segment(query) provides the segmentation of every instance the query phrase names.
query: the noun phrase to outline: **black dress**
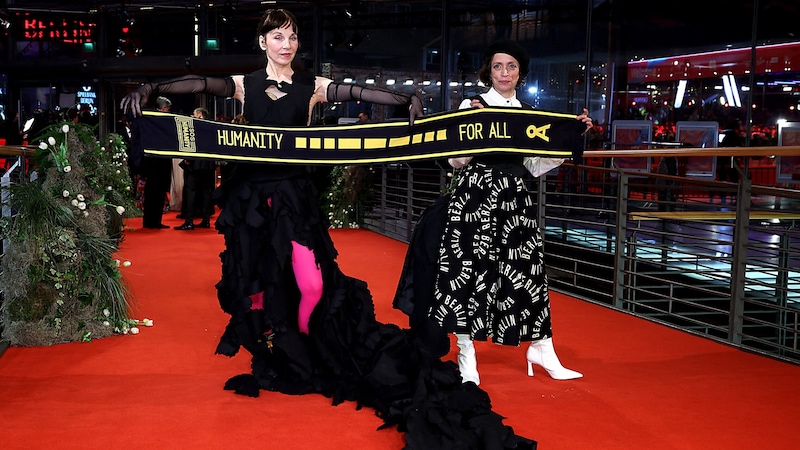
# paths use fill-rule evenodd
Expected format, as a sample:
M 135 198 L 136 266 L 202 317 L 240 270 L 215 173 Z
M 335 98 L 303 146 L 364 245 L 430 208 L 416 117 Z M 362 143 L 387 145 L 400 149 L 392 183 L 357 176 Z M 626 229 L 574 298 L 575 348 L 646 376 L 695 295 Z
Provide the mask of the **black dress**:
M 525 170 L 520 159 L 519 164 L 511 164 L 500 157 L 475 157 L 465 171 L 448 204 L 446 222 L 439 247 L 438 274 L 434 289 L 434 297 L 429 313 L 433 319 L 448 331 L 471 335 L 474 340 L 491 340 L 495 343 L 516 346 L 525 342 L 552 337 L 547 279 L 545 274 L 543 244 L 537 221 L 537 207 L 534 193 L 527 190 L 523 176 Z
M 304 166 L 237 164 L 229 177 L 215 193 L 215 199 L 221 210 L 215 226 L 225 238 L 226 248 L 222 253 L 222 280 L 216 285 L 221 308 L 232 316 L 217 348 L 217 353 L 233 357 L 242 346 L 252 355 L 252 372 L 230 378 L 225 387 L 240 394 L 257 396 L 261 389 L 293 394 L 320 393 L 333 399 L 334 404 L 349 400 L 373 408 L 386 424 L 406 433 L 407 449 L 535 448 L 536 442 L 515 435 L 491 409 L 488 395 L 472 383 L 463 384 L 455 364 L 440 360 L 449 350 L 449 337 L 434 322 L 424 320 L 410 330 L 376 321 L 371 295 L 365 282 L 343 275 L 335 261 L 336 252 L 328 232 L 329 223 L 318 205 L 317 192 Z M 303 126 L 307 123 L 309 104 L 314 88 L 314 75 L 295 73 L 292 83 L 278 86 L 286 95 L 275 100 L 266 93 L 270 85 L 263 70 L 246 76 L 244 113 L 250 124 Z M 297 324 L 299 293 L 291 266 L 291 240 L 312 249 L 323 276 L 323 297 L 311 315 L 308 335 L 299 332 Z M 252 310 L 250 295 L 264 292 L 264 309 Z
M 537 209 L 535 194 L 527 190 L 525 178 L 529 175 L 519 154 L 495 153 L 475 156 L 459 175 L 457 187 L 451 194 L 441 198 L 424 212 L 414 231 L 393 305 L 410 316 L 412 324 L 428 317 L 448 332 L 470 335 L 475 340 L 489 340 L 498 344 L 517 346 L 521 343 L 549 338 L 552 334 L 549 297 L 541 232 L 536 221 Z M 486 106 L 490 106 L 483 97 L 477 97 Z M 522 108 L 533 108 L 523 103 Z

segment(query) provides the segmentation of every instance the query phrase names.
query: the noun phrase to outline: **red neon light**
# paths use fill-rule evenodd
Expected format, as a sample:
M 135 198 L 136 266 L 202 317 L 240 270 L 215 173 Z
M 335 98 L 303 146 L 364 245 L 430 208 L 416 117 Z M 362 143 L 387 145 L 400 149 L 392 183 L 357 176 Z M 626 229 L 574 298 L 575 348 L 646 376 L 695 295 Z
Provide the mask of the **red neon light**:
M 751 48 L 739 48 L 724 51 L 720 51 L 680 55 L 628 63 L 628 83 L 634 84 L 639 83 L 674 81 L 682 79 L 713 78 L 728 74 L 737 75 L 744 75 L 749 73 L 751 58 Z M 792 72 L 800 70 L 800 42 L 756 47 L 755 74 Z
M 86 21 L 79 19 L 69 19 L 65 18 L 57 19 L 31 18 L 26 18 L 22 20 L 22 40 L 44 40 L 75 44 L 79 44 L 93 41 L 96 27 L 96 23 Z

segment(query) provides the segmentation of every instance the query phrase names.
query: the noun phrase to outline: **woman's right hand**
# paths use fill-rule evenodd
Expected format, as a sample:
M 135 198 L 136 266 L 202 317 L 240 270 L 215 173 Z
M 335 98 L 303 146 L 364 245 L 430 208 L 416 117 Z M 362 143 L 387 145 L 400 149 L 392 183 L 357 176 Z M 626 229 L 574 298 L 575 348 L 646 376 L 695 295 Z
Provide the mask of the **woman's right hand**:
M 480 109 L 484 108 L 484 106 L 479 99 L 476 98 L 471 100 L 470 105 L 471 108 L 476 108 Z
M 126 95 L 120 102 L 120 106 L 124 114 L 129 114 L 134 118 L 142 116 L 141 106 L 143 102 L 146 102 L 151 92 L 151 84 L 145 84 L 134 91 Z

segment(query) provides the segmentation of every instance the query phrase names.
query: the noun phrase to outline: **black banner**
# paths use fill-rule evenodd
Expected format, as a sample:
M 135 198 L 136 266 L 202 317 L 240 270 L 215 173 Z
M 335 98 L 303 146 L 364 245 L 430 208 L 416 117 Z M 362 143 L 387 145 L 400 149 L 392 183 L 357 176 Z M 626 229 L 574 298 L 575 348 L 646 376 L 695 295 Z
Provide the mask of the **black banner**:
M 230 124 L 165 113 L 146 111 L 143 117 L 136 120 L 137 138 L 146 155 L 151 156 L 257 162 L 274 162 L 296 164 L 337 164 L 394 162 L 446 157 L 454 157 L 497 152 L 564 158 L 582 153 L 584 142 L 581 133 L 586 126 L 573 115 L 514 108 L 482 108 L 440 113 L 416 119 L 411 128 L 407 121 L 369 124 L 304 127 L 273 127 Z

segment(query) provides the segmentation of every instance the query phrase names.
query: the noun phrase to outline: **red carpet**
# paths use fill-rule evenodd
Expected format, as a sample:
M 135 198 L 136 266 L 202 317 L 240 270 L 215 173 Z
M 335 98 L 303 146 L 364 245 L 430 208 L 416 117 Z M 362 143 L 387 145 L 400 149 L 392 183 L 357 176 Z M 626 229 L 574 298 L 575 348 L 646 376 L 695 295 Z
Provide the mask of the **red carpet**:
M 370 409 L 357 410 L 352 402 L 333 407 L 330 400 L 319 395 L 293 396 L 264 392 L 256 399 L 237 396 L 221 388 L 227 377 L 249 371 L 247 353 L 231 359 L 212 354 L 228 317 L 218 307 L 213 286 L 219 277 L 222 238 L 213 230 L 176 231 L 139 229 L 140 220 L 132 220 L 118 256 L 133 263 L 123 270 L 136 300 L 135 318 L 153 318 L 155 327 L 141 329 L 141 334 L 42 348 L 9 348 L 0 359 L 0 449 L 60 448 L 64 449 L 139 448 L 400 449 L 405 441 L 394 429 L 375 431 L 381 422 Z M 525 376 L 524 349 L 476 343 L 483 388 L 489 392 L 495 409 L 518 434 L 538 440 L 540 449 L 649 449 L 796 448 L 795 428 L 800 421 L 800 367 L 760 357 L 555 293 L 552 298 L 556 348 L 564 364 L 585 374 L 583 380 L 555 381 L 539 371 L 533 379 Z M 406 245 L 365 230 L 336 230 L 331 233 L 341 254 L 338 260 L 345 273 L 367 281 L 375 299 L 378 319 L 406 326 L 405 316 L 390 308 Z M 171 213 L 164 223 L 180 225 Z

